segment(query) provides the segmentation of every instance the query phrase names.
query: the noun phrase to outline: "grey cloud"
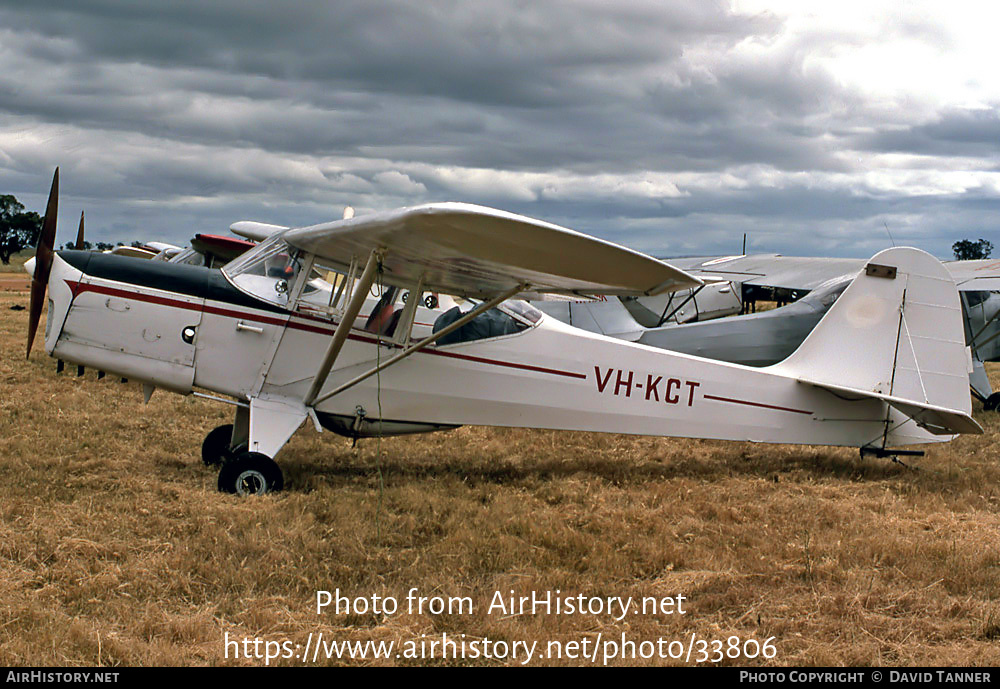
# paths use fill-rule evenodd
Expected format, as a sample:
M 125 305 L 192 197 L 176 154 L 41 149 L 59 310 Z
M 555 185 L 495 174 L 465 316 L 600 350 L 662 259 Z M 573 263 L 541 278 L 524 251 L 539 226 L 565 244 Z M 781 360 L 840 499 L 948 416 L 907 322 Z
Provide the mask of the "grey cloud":
M 967 155 L 978 156 L 997 156 L 1000 152 L 1000 113 L 997 109 L 998 103 L 996 107 L 959 110 L 950 110 L 941 114 L 935 121 L 902 128 L 891 128 L 860 138 L 855 144 L 866 149 L 890 152 L 901 152 L 949 156 Z
M 58 49 L 39 48 L 50 41 L 19 37 L 24 53 L 38 60 L 30 70 L 44 77 L 28 88 L 16 83 L 0 84 L 16 114 L 181 140 L 255 146 L 295 153 L 412 154 L 444 164 L 534 169 L 554 167 L 625 169 L 639 165 L 652 169 L 706 168 L 766 157 L 775 164 L 802 167 L 810 146 L 762 145 L 771 135 L 747 137 L 731 131 L 753 116 L 746 97 L 734 92 L 743 75 L 735 72 L 720 89 L 695 81 L 662 95 L 656 84 L 667 75 L 690 80 L 680 59 L 685 44 L 706 42 L 723 49 L 755 32 L 774 32 L 773 20 L 732 16 L 721 3 L 682 4 L 665 13 L 659 3 L 543 5 L 504 5 L 359 3 L 298 5 L 276 15 L 273 3 L 214 4 L 186 10 L 107 2 L 94 4 L 58 3 L 40 16 L 23 9 L 5 13 L 42 36 L 55 37 Z M 92 55 L 114 60 L 88 70 L 83 66 Z M 711 117 L 692 118 L 714 112 L 718 131 L 703 131 Z M 703 101 L 685 118 L 684 107 Z M 202 40 L 189 32 L 211 32 Z
M 0 0 L 0 187 L 39 202 L 54 163 L 63 163 L 67 200 L 87 207 L 97 238 L 126 239 L 122 232 L 183 242 L 192 231 L 219 231 L 242 217 L 284 224 L 309 224 L 338 217 L 344 204 L 370 210 L 431 200 L 459 200 L 496 205 L 650 250 L 721 251 L 745 230 L 775 251 L 865 255 L 884 220 L 941 254 L 956 234 L 986 231 L 998 219 L 997 190 L 973 185 L 963 194 L 873 188 L 859 159 L 880 152 L 922 153 L 927 176 L 956 169 L 955 155 L 967 156 L 981 169 L 995 168 L 1000 129 L 995 111 L 943 111 L 931 122 L 843 85 L 809 59 L 812 54 L 858 38 L 819 30 L 782 43 L 779 19 L 734 15 L 728 3 L 324 2 L 275 3 L 234 0 L 196 4 L 53 0 L 41 6 Z M 932 22 L 905 21 L 890 31 L 923 40 L 950 40 Z M 641 193 L 644 174 L 656 179 Z

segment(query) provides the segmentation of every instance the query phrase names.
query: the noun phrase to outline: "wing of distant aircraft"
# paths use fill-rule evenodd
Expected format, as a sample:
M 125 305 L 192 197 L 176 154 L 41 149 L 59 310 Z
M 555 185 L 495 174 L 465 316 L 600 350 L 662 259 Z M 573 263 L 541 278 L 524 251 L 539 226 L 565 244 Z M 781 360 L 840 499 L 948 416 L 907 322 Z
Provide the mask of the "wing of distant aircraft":
M 956 261 L 945 262 L 945 265 L 954 278 L 960 291 L 1000 291 L 1000 261 L 990 259 L 982 260 Z
M 789 257 L 775 254 L 668 259 L 671 264 L 703 278 L 724 278 L 750 286 L 784 289 L 802 292 L 813 290 L 831 279 L 860 271 L 866 263 L 863 259 L 804 257 Z M 972 378 L 973 391 L 992 409 L 1000 405 L 1000 395 L 993 395 L 981 362 L 1000 360 L 1000 260 L 944 261 L 961 294 L 966 324 L 966 340 L 972 349 L 975 369 Z M 663 342 L 685 338 L 685 342 L 695 336 L 696 331 L 688 330 L 661 336 Z M 740 328 L 731 331 L 720 324 L 725 331 L 734 335 Z
M 147 249 L 136 247 L 121 245 L 119 245 L 108 251 L 108 253 L 138 258 L 151 259 L 157 255 L 157 252 Z
M 667 259 L 671 264 L 688 272 L 703 277 L 715 277 L 749 285 L 796 290 L 809 291 L 832 279 L 848 274 L 855 275 L 867 262 L 863 259 L 807 257 L 788 257 L 775 254 L 759 254 L 742 256 L 671 258 Z
M 760 254 L 743 256 L 709 257 L 665 258 L 671 265 L 703 278 L 721 278 L 749 285 L 803 291 L 809 291 L 834 278 L 849 274 L 856 274 L 867 262 L 863 259 L 783 256 L 778 254 Z M 953 277 L 960 291 L 1000 291 L 1000 260 L 977 260 L 972 261 L 947 261 L 943 263 Z
M 190 249 L 201 257 L 201 264 L 211 268 L 220 267 L 253 248 L 257 245 L 252 241 L 220 235 L 198 233 L 192 238 Z
M 234 223 L 230 226 L 230 230 L 236 234 L 254 242 L 259 242 L 264 240 L 273 234 L 289 229 L 287 226 L 282 226 L 253 221 L 239 221 Z

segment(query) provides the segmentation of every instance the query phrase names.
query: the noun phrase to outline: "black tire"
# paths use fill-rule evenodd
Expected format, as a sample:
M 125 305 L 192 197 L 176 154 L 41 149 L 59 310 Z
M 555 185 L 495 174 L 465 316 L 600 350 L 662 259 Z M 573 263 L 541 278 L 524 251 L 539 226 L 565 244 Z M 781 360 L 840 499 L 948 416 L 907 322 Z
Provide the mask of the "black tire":
M 994 392 L 986 399 L 983 406 L 985 411 L 995 411 L 1000 405 L 1000 392 Z
M 279 466 L 270 458 L 262 453 L 252 452 L 242 452 L 231 460 L 224 463 L 219 473 L 218 488 L 220 492 L 239 495 L 243 497 L 250 495 L 261 495 L 280 491 L 283 487 L 283 475 Z
M 218 427 L 207 434 L 202 446 L 202 460 L 206 466 L 216 466 L 223 463 L 232 456 L 230 445 L 234 428 L 233 424 L 227 424 Z

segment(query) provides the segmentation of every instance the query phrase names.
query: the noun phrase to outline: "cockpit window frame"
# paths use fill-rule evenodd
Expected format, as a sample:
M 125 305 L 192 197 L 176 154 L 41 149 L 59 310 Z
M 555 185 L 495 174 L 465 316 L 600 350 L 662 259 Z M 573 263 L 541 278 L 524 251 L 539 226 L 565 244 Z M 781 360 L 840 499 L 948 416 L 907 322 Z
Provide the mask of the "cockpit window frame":
M 280 234 L 268 238 L 249 251 L 237 257 L 222 267 L 221 272 L 230 284 L 242 292 L 258 300 L 287 309 L 291 308 L 290 294 L 298 285 L 298 278 L 302 272 L 304 262 L 300 250 L 288 244 Z M 283 254 L 287 255 L 287 266 L 295 266 L 289 274 L 279 277 L 268 275 L 267 261 Z M 256 272 L 262 264 L 264 268 L 262 275 Z M 266 282 L 273 279 L 273 283 Z

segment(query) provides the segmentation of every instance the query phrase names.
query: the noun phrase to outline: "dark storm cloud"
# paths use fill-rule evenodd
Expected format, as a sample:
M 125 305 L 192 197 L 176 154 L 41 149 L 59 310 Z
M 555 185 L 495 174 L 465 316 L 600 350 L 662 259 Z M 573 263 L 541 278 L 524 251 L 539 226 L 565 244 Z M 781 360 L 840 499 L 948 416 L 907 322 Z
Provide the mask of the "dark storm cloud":
M 195 68 L 340 87 L 354 84 L 363 90 L 454 96 L 471 102 L 551 106 L 555 100 L 578 101 L 586 95 L 563 87 L 565 79 L 579 79 L 578 68 L 611 70 L 678 57 L 688 35 L 743 37 L 750 22 L 721 12 L 720 3 L 701 3 L 664 17 L 657 4 L 572 3 L 549 5 L 534 3 L 498 3 L 314 2 L 310 3 L 238 2 L 140 4 L 127 0 L 118 2 L 46 2 L 44 9 L 22 3 L 3 3 L 4 25 L 21 27 L 46 38 L 69 42 L 74 48 L 36 47 L 31 52 L 42 57 L 92 59 L 174 68 Z
M 1000 155 L 1000 113 L 995 109 L 977 108 L 962 110 L 948 110 L 933 121 L 904 129 L 881 131 L 861 139 L 858 144 L 869 150 L 892 152 L 906 152 L 930 155 L 956 156 L 963 155 L 980 157 Z
M 147 134 L 235 144 L 249 142 L 272 150 L 321 153 L 359 151 L 359 147 L 424 146 L 440 153 L 442 162 L 476 166 L 495 164 L 537 168 L 607 160 L 608 164 L 648 149 L 650 125 L 663 120 L 638 76 L 646 69 L 658 75 L 673 71 L 684 46 L 692 40 L 731 44 L 767 22 L 729 15 L 716 3 L 702 3 L 664 16 L 658 5 L 567 4 L 550 6 L 465 3 L 417 5 L 402 3 L 280 4 L 218 3 L 190 8 L 145 8 L 130 2 L 85 4 L 51 3 L 43 13 L 18 5 L 3 12 L 4 25 L 24 26 L 31 33 L 8 36 L 31 61 L 22 68 L 45 77 L 26 87 L 11 69 L 0 89 L 12 112 L 46 119 L 137 131 Z M 589 144 L 619 130 L 639 130 L 637 145 L 609 158 L 607 148 L 588 154 Z M 672 141 L 676 132 L 660 130 L 660 142 Z
M 489 203 L 653 250 L 675 245 L 727 246 L 744 231 L 783 240 L 787 254 L 818 247 L 850 254 L 866 253 L 872 231 L 888 215 L 907 225 L 917 215 L 974 225 L 954 207 L 979 195 L 981 217 L 997 218 L 996 188 L 984 179 L 939 182 L 932 172 L 955 170 L 955 156 L 967 156 L 975 170 L 996 169 L 1000 129 L 995 111 L 955 110 L 920 120 L 840 82 L 812 57 L 858 38 L 820 29 L 788 37 L 780 19 L 737 14 L 726 2 L 426 2 L 268 2 L 144 3 L 117 1 L 0 2 L 0 183 L 6 192 L 41 201 L 53 164 L 60 163 L 70 204 L 86 205 L 97 234 L 124 240 L 123 232 L 183 242 L 192 231 L 216 231 L 240 218 L 301 225 L 337 217 L 346 203 L 365 211 L 437 199 Z M 919 154 L 927 174 L 868 176 L 880 153 Z M 932 22 L 908 19 L 890 26 L 889 34 L 944 44 L 951 38 Z M 945 232 L 919 234 L 942 251 Z

